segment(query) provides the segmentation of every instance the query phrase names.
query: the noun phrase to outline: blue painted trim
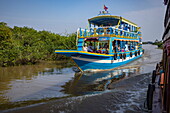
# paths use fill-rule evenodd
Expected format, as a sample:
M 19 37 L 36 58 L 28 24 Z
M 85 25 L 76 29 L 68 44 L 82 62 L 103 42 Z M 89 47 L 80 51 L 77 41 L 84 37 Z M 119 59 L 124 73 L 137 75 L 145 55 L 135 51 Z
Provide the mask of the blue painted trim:
M 132 61 L 141 57 L 143 55 L 140 55 L 134 58 L 123 62 L 115 63 L 97 63 L 85 61 L 77 60 L 78 59 L 73 59 L 80 68 L 84 71 L 88 70 L 89 69 L 104 69 L 102 70 L 107 69 L 112 69 L 126 64 Z
M 81 57 L 86 57 L 87 55 L 87 59 L 89 56 L 90 58 L 95 57 L 95 58 L 98 57 L 100 59 L 113 57 L 115 53 L 105 54 L 95 53 L 86 52 L 82 51 L 72 50 L 56 50 L 55 53 L 64 55 L 68 56 L 68 57 L 81 55 Z M 138 51 L 140 50 L 141 51 L 144 49 L 140 49 L 138 50 L 134 50 L 126 52 L 118 52 L 116 53 L 117 55 L 122 54 L 124 54 L 125 53 L 128 58 L 129 55 L 131 51 L 134 55 L 135 51 L 139 52 Z

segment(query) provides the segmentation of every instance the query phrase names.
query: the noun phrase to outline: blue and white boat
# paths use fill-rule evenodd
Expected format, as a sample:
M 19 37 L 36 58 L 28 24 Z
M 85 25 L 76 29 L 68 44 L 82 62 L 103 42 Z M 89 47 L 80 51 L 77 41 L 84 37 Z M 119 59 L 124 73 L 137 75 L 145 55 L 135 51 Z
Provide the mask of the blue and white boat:
M 140 28 L 134 23 L 120 16 L 115 16 L 111 15 L 106 8 L 104 11 L 100 11 L 100 13 L 96 16 L 92 18 L 88 19 L 89 27 L 90 28 L 86 29 L 78 28 L 77 33 L 77 50 L 55 50 L 55 53 L 65 55 L 72 58 L 79 68 L 79 69 L 83 71 L 96 70 L 101 70 L 112 69 L 119 66 L 126 64 L 142 56 L 144 52 L 142 48 L 142 40 Z

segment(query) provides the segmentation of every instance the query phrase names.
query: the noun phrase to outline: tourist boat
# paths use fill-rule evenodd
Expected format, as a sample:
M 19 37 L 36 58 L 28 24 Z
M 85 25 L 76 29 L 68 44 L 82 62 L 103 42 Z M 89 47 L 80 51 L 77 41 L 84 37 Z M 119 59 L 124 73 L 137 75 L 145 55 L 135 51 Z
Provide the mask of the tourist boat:
M 134 23 L 120 16 L 114 16 L 109 13 L 106 6 L 103 6 L 105 10 L 101 11 L 98 15 L 87 20 L 89 24 L 87 29 L 78 28 L 77 33 L 77 50 L 55 50 L 55 53 L 65 55 L 72 58 L 77 65 L 81 71 L 97 70 L 101 70 L 112 69 L 119 66 L 126 64 L 142 56 L 144 51 L 143 52 L 142 45 L 142 40 L 140 28 Z

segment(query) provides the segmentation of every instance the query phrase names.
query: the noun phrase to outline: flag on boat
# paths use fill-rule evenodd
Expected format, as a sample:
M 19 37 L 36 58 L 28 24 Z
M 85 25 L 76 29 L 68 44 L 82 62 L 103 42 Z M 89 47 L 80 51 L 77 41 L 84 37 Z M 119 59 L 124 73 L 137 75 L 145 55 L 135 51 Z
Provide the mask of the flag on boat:
M 107 8 L 104 4 L 104 10 L 107 11 L 108 7 Z

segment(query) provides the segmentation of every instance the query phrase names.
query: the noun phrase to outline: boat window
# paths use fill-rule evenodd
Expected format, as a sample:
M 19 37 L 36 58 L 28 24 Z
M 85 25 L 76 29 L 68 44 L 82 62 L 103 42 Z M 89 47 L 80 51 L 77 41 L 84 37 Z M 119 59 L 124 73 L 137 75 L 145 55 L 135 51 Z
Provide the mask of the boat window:
M 106 48 L 109 48 L 109 44 L 108 41 L 101 41 L 97 43 L 99 44 L 98 45 L 97 49 L 99 49 L 104 48 L 102 49 Z
M 114 26 L 118 25 L 119 21 L 119 19 L 112 18 L 108 17 L 107 19 L 106 16 L 103 20 L 103 18 L 93 19 L 92 21 L 91 19 L 89 23 L 96 26 L 101 27 L 110 26 Z
M 109 41 L 100 41 L 96 40 L 94 41 L 86 40 L 83 45 L 86 45 L 87 47 L 87 51 L 90 52 L 99 53 L 108 54 L 109 52 L 108 53 L 109 47 Z
M 97 50 L 96 48 L 96 53 L 108 54 L 109 52 L 109 41 L 98 41 L 97 48 L 96 46 Z
M 94 52 L 97 48 L 97 42 L 99 41 L 95 40 L 96 41 L 92 40 L 88 40 L 84 41 L 84 44 L 83 45 L 87 47 L 87 51 L 90 52 Z

